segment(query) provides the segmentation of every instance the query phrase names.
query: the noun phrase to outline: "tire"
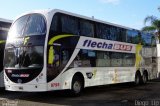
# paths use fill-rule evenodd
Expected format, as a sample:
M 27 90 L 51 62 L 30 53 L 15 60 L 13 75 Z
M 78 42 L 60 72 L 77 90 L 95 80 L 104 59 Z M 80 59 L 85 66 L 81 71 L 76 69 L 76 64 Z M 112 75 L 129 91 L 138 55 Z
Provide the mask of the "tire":
M 140 85 L 142 82 L 142 78 L 140 73 L 138 71 L 135 76 L 135 85 Z
M 148 80 L 148 77 L 146 72 L 145 71 L 142 77 L 143 84 L 146 84 Z
M 72 87 L 71 92 L 73 96 L 79 96 L 81 94 L 83 87 L 83 83 L 81 78 L 77 76 L 74 76 L 72 82 Z

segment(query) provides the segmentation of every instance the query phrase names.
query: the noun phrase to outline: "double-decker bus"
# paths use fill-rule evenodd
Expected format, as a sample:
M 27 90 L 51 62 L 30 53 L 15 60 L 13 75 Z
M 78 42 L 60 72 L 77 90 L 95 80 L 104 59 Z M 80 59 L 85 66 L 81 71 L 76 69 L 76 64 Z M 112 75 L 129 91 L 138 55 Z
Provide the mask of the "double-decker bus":
M 5 49 L 4 65 L 5 73 L 4 72 L 5 86 L 6 90 L 15 91 L 23 91 L 32 92 L 47 91 L 69 89 L 76 95 L 80 94 L 83 88 L 93 86 L 112 84 L 127 82 L 133 82 L 133 80 L 136 84 L 145 83 L 151 79 L 157 78 L 156 42 L 153 36 L 149 34 L 144 33 L 137 30 L 114 24 L 83 16 L 60 10 L 55 9 L 55 10 L 34 11 L 29 13 L 24 14 L 18 18 L 14 21 L 8 35 L 7 41 Z
M 1 18 L 0 19 L 0 87 L 4 87 L 4 83 L 3 70 L 3 62 L 4 52 L 5 44 L 7 37 L 8 31 L 11 25 L 12 21 L 10 20 L 5 19 Z

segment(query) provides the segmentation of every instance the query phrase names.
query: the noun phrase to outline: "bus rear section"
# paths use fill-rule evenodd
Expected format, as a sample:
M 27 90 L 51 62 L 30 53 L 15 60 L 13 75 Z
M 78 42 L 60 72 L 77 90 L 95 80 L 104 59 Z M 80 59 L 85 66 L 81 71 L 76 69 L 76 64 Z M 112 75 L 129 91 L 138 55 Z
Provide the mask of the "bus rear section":
M 0 41 L 1 42 L 0 45 L 0 87 L 4 87 L 4 78 L 3 65 L 3 59 L 4 53 L 5 41 L 3 40 Z M 6 34 L 5 36 L 7 36 Z
M 4 80 L 3 69 L 3 65 L 4 51 L 6 41 L 9 28 L 10 28 L 12 21 L 11 20 L 1 19 L 0 17 L 0 87 L 4 87 Z

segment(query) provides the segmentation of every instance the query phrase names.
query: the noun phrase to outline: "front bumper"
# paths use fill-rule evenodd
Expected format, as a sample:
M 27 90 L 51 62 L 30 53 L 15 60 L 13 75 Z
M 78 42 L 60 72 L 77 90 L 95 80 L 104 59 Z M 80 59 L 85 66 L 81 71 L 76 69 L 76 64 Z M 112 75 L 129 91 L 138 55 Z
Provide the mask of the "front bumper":
M 8 84 L 10 85 L 5 84 L 5 89 L 9 91 L 15 91 L 28 92 L 42 92 L 47 91 L 47 85 L 45 84 Z

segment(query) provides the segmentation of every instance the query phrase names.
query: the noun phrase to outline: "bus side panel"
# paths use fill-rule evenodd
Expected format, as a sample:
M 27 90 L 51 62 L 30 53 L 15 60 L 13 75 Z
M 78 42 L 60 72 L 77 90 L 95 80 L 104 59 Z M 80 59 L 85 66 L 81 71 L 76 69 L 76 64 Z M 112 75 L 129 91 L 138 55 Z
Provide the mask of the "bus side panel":
M 4 71 L 3 71 L 1 72 L 0 73 L 0 87 L 4 87 Z
M 110 84 L 121 83 L 126 82 L 130 82 L 134 81 L 136 69 L 135 67 L 129 68 L 131 67 L 118 67 L 114 68 L 110 67 L 104 67 L 100 68 L 72 68 L 68 70 L 63 73 L 62 73 L 54 80 L 49 83 L 48 84 L 48 90 L 52 90 L 67 89 L 71 89 L 71 85 L 73 77 L 77 72 L 82 73 L 85 82 L 84 83 L 84 87 L 94 86 Z

